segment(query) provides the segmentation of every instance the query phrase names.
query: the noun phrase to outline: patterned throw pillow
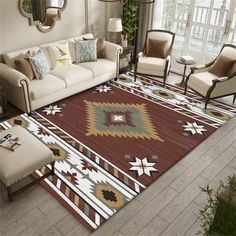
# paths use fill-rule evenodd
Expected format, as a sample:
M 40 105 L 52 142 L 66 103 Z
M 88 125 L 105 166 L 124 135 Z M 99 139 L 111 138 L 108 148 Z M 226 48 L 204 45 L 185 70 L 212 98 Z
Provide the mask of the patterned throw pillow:
M 34 77 L 34 73 L 31 65 L 29 61 L 30 53 L 30 51 L 26 52 L 28 53 L 22 55 L 18 58 L 15 61 L 16 69 L 27 76 L 29 80 L 32 80 Z
M 37 53 L 32 53 L 34 54 L 30 57 L 29 58 L 31 64 L 36 77 L 36 78 L 40 80 L 44 78 L 50 71 L 50 69 L 48 65 L 46 57 L 44 55 L 40 49 Z
M 97 53 L 96 44 L 96 40 L 85 40 L 87 41 L 79 40 L 75 40 L 76 50 L 76 63 L 86 62 L 95 61 L 97 60 Z
M 98 38 L 96 39 L 97 41 L 96 40 L 97 53 L 97 58 L 105 58 L 105 38 Z M 83 40 L 94 40 L 94 38 L 84 38 L 83 36 Z
M 50 55 L 52 59 L 53 68 L 54 68 L 61 65 L 68 65 L 72 64 L 71 56 L 69 50 L 68 42 L 64 42 L 57 45 L 49 46 L 48 45 Z

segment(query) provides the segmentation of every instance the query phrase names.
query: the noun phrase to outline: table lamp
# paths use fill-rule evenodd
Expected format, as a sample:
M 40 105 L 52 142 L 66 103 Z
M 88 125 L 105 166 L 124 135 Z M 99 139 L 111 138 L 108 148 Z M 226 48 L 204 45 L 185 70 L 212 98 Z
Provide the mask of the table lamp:
M 110 18 L 108 24 L 108 32 L 111 32 L 112 34 L 112 42 L 117 43 L 117 34 L 118 32 L 122 32 L 123 28 L 122 30 L 122 23 L 120 18 Z

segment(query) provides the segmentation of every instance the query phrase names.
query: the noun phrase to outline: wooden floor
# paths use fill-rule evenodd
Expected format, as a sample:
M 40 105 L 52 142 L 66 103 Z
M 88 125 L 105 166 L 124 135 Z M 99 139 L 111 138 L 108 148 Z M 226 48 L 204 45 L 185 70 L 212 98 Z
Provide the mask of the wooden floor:
M 149 187 L 96 231 L 90 235 L 95 236 L 102 235 L 126 236 L 137 235 L 143 236 L 152 235 L 163 235 L 177 236 L 185 235 L 194 236 L 200 229 L 200 223 L 197 217 L 199 209 L 201 209 L 206 200 L 206 196 L 200 192 L 199 186 L 203 187 L 210 183 L 210 187 L 216 188 L 221 180 L 226 181 L 228 176 L 236 173 L 236 117 L 235 117 L 218 130 L 169 170 L 164 174 Z M 8 236 L 19 235 L 71 235 L 80 236 L 89 235 L 88 231 L 59 203 L 43 188 L 39 185 L 35 185 L 30 189 L 19 195 L 10 203 L 7 201 L 5 189 L 0 185 L 0 236 L 6 235 Z M 224 101 L 229 102 L 232 106 L 232 101 L 225 97 Z

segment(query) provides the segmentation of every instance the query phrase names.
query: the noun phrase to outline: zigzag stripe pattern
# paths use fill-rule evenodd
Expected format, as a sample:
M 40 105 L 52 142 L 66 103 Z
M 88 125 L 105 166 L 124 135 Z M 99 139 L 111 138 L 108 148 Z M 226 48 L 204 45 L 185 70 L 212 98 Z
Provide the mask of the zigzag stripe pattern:
M 195 113 L 190 110 L 185 109 L 175 105 L 159 99 L 156 97 L 151 96 L 135 88 L 123 85 L 124 84 L 119 83 L 119 81 L 109 81 L 110 84 L 117 87 L 135 94 L 144 98 L 152 101 L 171 109 L 199 120 L 212 126 L 216 128 L 218 128 L 222 126 L 223 122 L 219 124 L 213 120 L 211 120 L 206 117 L 199 115 Z M 222 104 L 218 102 L 212 101 L 212 105 L 216 105 L 220 108 L 236 114 L 236 109 L 233 107 L 229 106 L 225 104 Z M 148 83 L 148 84 L 155 85 L 162 87 L 161 83 L 157 81 L 155 81 L 146 77 L 139 76 L 142 82 L 144 81 Z M 187 95 L 190 100 L 194 98 L 193 102 L 197 100 L 197 101 L 201 100 L 200 101 L 204 102 L 203 98 L 191 92 L 188 92 Z M 166 85 L 166 89 L 167 88 L 172 91 L 178 93 L 183 92 L 183 90 L 174 86 L 170 85 Z M 128 75 L 133 76 L 133 74 L 132 73 L 128 73 Z
M 235 114 L 236 114 L 236 108 L 226 104 L 224 104 L 220 102 L 214 100 L 210 100 L 209 103 L 209 104 L 214 105 L 222 109 L 226 109 L 231 112 Z M 189 97 L 188 98 L 203 102 L 205 102 L 205 99 L 197 94 L 193 92 L 189 91 L 187 91 L 186 95 L 185 96 Z M 140 76 L 139 77 L 141 80 L 151 84 L 156 85 L 160 87 L 163 87 L 163 84 L 148 77 Z M 169 84 L 166 84 L 166 88 L 170 90 L 181 94 L 182 92 L 183 94 L 183 89 L 177 87 Z M 126 73 L 131 76 L 133 76 L 133 73 L 131 72 Z
M 40 116 L 39 116 L 37 112 L 32 112 L 32 117 L 37 121 L 38 121 L 48 129 L 57 135 L 72 146 L 78 150 L 90 159 L 103 168 L 108 172 L 124 183 L 137 193 L 141 193 L 140 192 L 145 189 L 138 185 L 131 179 L 118 170 L 109 163 L 105 161 L 97 155 L 97 154 L 90 150 L 84 145 L 76 141 L 62 131 L 58 129 L 58 128 L 54 126 L 46 120 Z
M 79 196 L 70 188 L 56 175 L 52 176 L 49 176 L 48 180 L 55 186 L 69 199 L 70 199 L 71 203 L 78 208 L 91 220 L 99 227 L 100 225 L 106 221 L 106 219 L 98 213 L 90 206 L 88 205 L 84 199 Z M 47 167 L 44 167 L 39 170 L 43 175 L 49 172 L 51 170 Z M 41 176 L 39 174 L 35 172 L 32 176 L 37 177 Z M 44 185 L 44 187 L 49 188 L 48 185 Z

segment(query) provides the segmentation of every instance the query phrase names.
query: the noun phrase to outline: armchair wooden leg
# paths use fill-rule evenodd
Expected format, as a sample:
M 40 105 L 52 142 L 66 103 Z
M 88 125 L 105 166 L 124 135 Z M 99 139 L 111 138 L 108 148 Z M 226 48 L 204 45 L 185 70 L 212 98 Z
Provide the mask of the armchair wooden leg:
M 187 86 L 185 84 L 184 94 L 186 94 L 187 90 Z
M 235 92 L 233 99 L 233 103 L 235 103 L 236 98 L 236 94 Z
M 207 109 L 207 106 L 210 99 L 206 99 L 205 105 L 205 109 Z
M 134 75 L 134 82 L 136 82 L 136 78 L 137 74 L 135 70 Z

